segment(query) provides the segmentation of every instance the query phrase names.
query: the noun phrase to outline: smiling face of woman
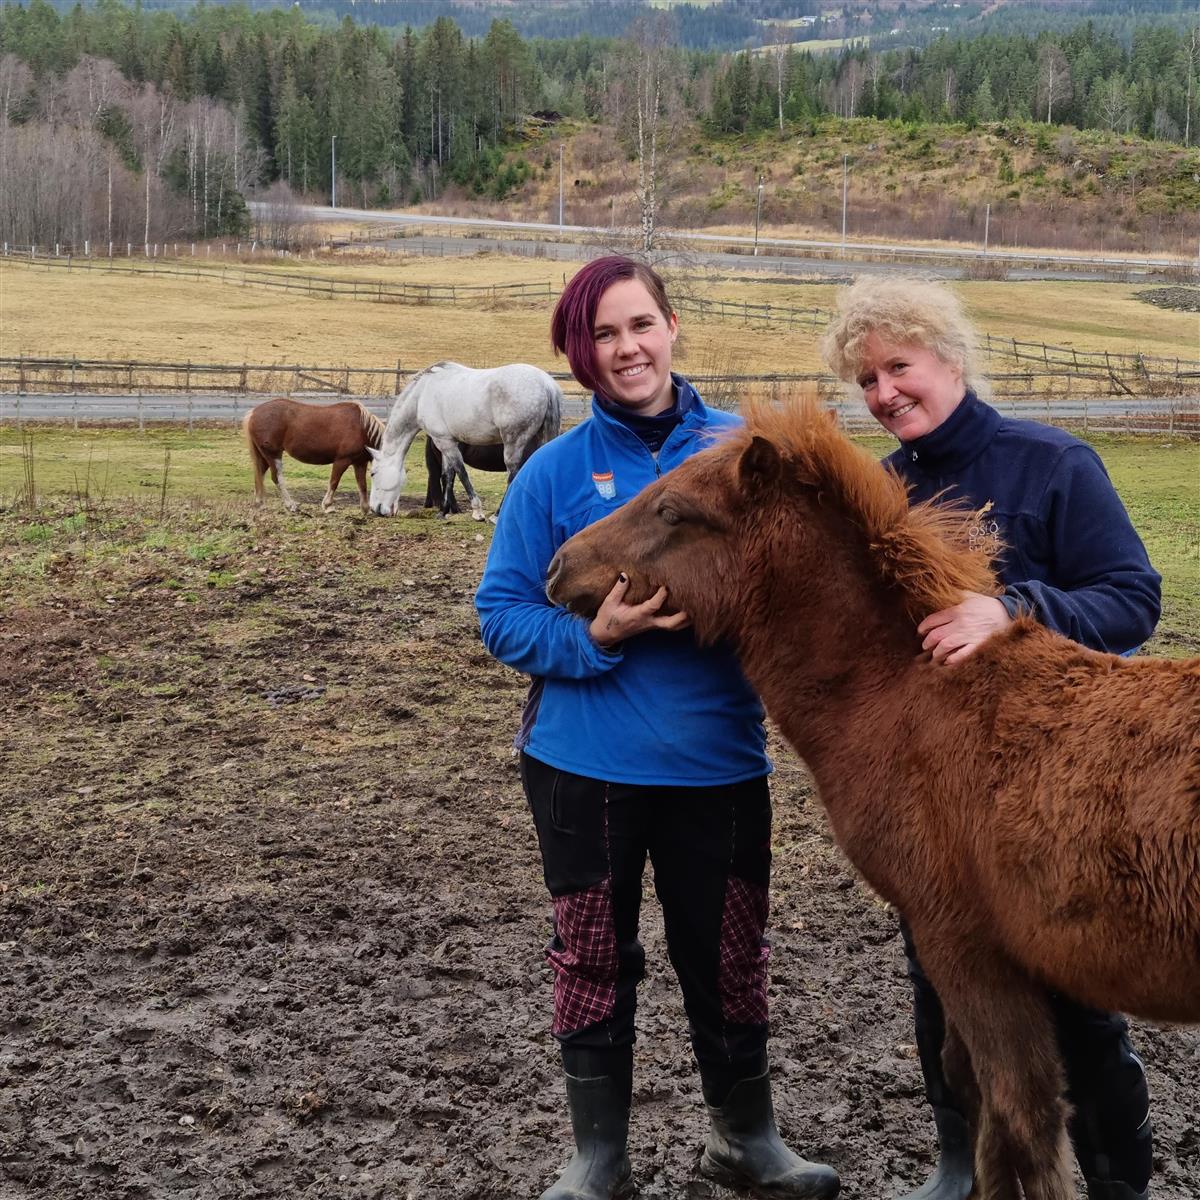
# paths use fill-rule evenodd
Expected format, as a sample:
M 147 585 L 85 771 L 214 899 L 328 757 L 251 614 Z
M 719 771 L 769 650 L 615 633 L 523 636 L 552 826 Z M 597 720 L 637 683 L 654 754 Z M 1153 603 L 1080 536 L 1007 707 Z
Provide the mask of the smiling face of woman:
M 647 287 L 639 279 L 618 280 L 606 289 L 600 299 L 593 324 L 595 374 L 603 395 L 613 402 L 645 416 L 657 415 L 670 409 L 674 400 L 671 376 L 672 348 L 677 335 L 677 321 L 673 313 L 668 317 L 661 312 Z
M 899 345 L 888 342 L 873 334 L 864 342 L 862 363 L 856 377 L 872 416 L 901 442 L 912 441 L 938 428 L 952 413 L 964 397 L 966 389 L 961 368 L 938 357 L 929 349 L 914 343 Z

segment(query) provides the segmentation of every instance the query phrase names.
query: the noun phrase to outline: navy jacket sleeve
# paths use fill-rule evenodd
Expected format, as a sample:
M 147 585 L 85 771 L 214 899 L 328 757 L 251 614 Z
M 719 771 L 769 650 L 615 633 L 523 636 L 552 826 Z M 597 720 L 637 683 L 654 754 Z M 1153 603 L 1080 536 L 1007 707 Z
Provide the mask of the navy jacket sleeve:
M 559 545 L 552 518 L 538 492 L 546 485 L 532 461 L 509 485 L 502 504 L 484 573 L 475 598 L 484 646 L 496 659 L 534 677 L 580 679 L 603 674 L 621 661 L 621 654 L 605 651 L 590 637 L 587 621 L 551 604 L 545 594 L 546 571 Z
M 1152 568 L 1146 551 L 1098 456 L 1088 446 L 1077 444 L 1065 448 L 1051 477 L 1039 508 L 1053 583 L 1036 580 L 1009 583 L 1005 591 L 1006 607 L 1027 609 L 1043 624 L 1087 646 L 1119 653 L 1139 647 L 1153 632 L 1161 611 L 1161 578 Z

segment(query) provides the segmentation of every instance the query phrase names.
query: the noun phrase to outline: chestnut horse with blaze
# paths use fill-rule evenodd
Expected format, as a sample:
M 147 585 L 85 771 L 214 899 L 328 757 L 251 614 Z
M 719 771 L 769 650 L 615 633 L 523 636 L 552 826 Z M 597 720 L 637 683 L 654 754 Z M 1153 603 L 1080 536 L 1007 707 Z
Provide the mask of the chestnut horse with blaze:
M 1022 617 L 956 666 L 934 665 L 914 629 L 921 617 L 959 602 L 964 591 L 998 593 L 988 546 L 972 535 L 978 515 L 935 505 L 909 507 L 904 486 L 840 433 L 813 399 L 785 408 L 751 407 L 745 427 L 675 469 L 616 512 L 566 541 L 549 567 L 547 595 L 584 616 L 593 615 L 622 570 L 631 579 L 625 601 L 637 604 L 665 585 L 671 605 L 690 614 L 698 641 L 730 640 L 767 709 L 811 770 L 839 845 L 873 888 L 905 916 L 947 1014 L 946 1062 L 953 1087 L 972 1102 L 977 1196 L 984 1199 L 1067 1200 L 1075 1194 L 1069 1167 L 1064 1074 L 1046 994 L 1051 989 L 1089 1005 L 1165 1022 L 1200 1022 L 1200 660 L 1121 659 L 1089 650 Z
M 333 508 L 335 492 L 346 467 L 353 467 L 362 510 L 368 512 L 367 470 L 371 460 L 368 448 L 378 449 L 382 442 L 385 425 L 359 402 L 347 401 L 326 405 L 308 404 L 284 398 L 275 398 L 257 405 L 244 418 L 243 427 L 250 449 L 255 474 L 254 483 L 256 502 L 261 505 L 264 497 L 263 478 L 268 469 L 288 511 L 296 511 L 299 505 L 291 498 L 283 478 L 283 456 L 284 452 L 301 462 L 319 465 L 332 464 L 328 488 L 321 502 L 322 509 L 327 512 Z

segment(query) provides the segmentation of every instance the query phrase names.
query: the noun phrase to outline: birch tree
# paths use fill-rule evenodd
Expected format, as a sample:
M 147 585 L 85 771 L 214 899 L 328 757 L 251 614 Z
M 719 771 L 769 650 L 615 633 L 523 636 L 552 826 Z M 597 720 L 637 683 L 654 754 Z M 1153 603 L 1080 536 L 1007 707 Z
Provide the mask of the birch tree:
M 1072 80 L 1069 62 L 1063 50 L 1055 45 L 1048 43 L 1041 48 L 1038 59 L 1038 94 L 1040 105 L 1044 105 L 1046 114 L 1046 123 L 1052 123 L 1053 110 L 1056 103 L 1065 102 L 1072 98 Z
M 609 93 L 610 107 L 621 138 L 634 157 L 637 172 L 635 190 L 638 208 L 642 249 L 648 252 L 656 247 L 662 206 L 669 192 L 669 170 L 683 122 L 682 80 L 678 57 L 671 43 L 672 24 L 666 13 L 657 12 L 638 18 L 630 28 L 610 72 L 615 82 Z

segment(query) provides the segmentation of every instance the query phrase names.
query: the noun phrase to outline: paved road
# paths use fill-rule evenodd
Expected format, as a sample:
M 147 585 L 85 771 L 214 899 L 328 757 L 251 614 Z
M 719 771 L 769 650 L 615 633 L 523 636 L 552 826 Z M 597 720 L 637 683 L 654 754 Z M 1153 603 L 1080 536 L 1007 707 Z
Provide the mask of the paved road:
M 801 270 L 844 275 L 869 268 L 894 270 L 901 263 L 948 277 L 962 276 L 966 265 L 934 265 L 951 256 L 963 264 L 984 259 L 1004 264 L 1009 278 L 1070 279 L 1114 277 L 1141 279 L 1153 277 L 1157 269 L 1188 264 L 1174 257 L 1038 254 L 1004 249 L 915 247 L 894 243 L 850 241 L 844 246 L 854 261 L 829 259 L 844 252 L 840 240 L 795 239 L 663 230 L 663 237 L 674 243 L 688 243 L 707 264 L 747 268 L 746 254 L 723 254 L 708 247 L 738 245 L 758 249 L 756 268 L 779 269 L 777 264 L 804 264 Z M 554 237 L 590 237 L 589 255 L 615 241 L 617 231 L 594 227 L 478 218 L 446 217 L 349 208 L 303 207 L 305 218 L 312 221 L 359 221 L 367 224 L 525 231 L 542 235 L 535 241 L 497 242 L 498 248 L 521 253 L 545 253 L 547 257 L 577 258 L 582 256 L 579 242 L 553 242 Z M 493 245 L 488 238 L 474 237 L 449 239 L 477 249 Z M 555 247 L 570 246 L 572 252 L 551 251 Z M 806 249 L 818 257 L 803 258 Z M 791 253 L 772 255 L 772 249 Z
M 194 394 L 189 397 L 177 393 L 136 395 L 48 394 L 0 395 L 0 424 L 11 425 L 19 421 L 148 422 L 236 422 L 265 397 L 236 394 Z M 1052 423 L 1085 424 L 1091 429 L 1135 432 L 1147 429 L 1158 432 L 1174 421 L 1200 432 L 1200 394 L 1171 400 L 1134 397 L 1113 397 L 1052 399 L 1045 403 L 998 404 L 1004 412 Z M 840 398 L 836 404 L 842 423 L 852 428 L 874 428 L 874 423 L 861 402 Z M 565 396 L 564 416 L 573 421 L 586 413 L 586 398 L 578 392 Z M 391 398 L 363 397 L 363 404 L 386 421 L 392 405 Z M 345 397 L 297 395 L 312 403 L 330 403 Z

